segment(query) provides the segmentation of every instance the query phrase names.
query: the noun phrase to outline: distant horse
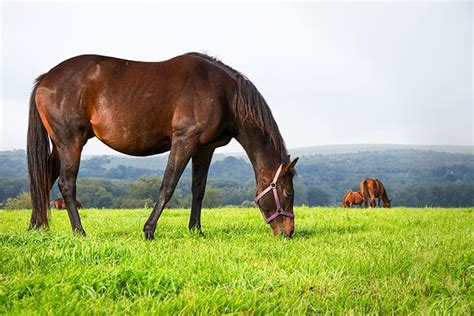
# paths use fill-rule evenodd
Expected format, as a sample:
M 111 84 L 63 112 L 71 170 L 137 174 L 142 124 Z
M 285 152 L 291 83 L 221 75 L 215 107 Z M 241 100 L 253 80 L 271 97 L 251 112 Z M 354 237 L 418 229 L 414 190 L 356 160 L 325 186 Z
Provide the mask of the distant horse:
M 65 203 L 64 199 L 60 198 L 61 199 L 55 199 L 53 205 L 54 203 L 54 207 L 58 210 L 65 209 L 67 209 L 66 203 Z M 83 208 L 82 204 L 78 201 L 76 199 L 75 204 L 76 208 L 78 209 Z
M 383 202 L 383 207 L 387 208 L 391 208 L 391 201 L 388 197 L 387 192 L 384 186 L 380 180 L 376 179 L 367 178 L 362 180 L 360 184 L 360 191 L 364 197 L 364 201 L 365 207 L 369 207 L 369 200 L 370 202 L 370 207 L 377 207 L 375 200 L 377 198 L 379 207 L 381 206 L 380 200 L 384 201 Z
M 364 198 L 361 192 L 353 192 L 352 190 L 348 190 L 350 191 L 347 191 L 343 198 L 341 206 L 342 208 L 346 208 L 347 207 L 352 208 L 352 205 L 358 205 L 361 207 L 364 202 Z
M 144 227 L 145 239 L 153 239 L 158 219 L 174 191 L 177 183 L 188 162 L 192 159 L 192 203 L 189 229 L 201 230 L 201 206 L 204 195 L 209 166 L 215 149 L 228 143 L 233 137 L 242 145 L 249 157 L 255 173 L 256 183 L 256 201 L 265 220 L 271 227 L 274 235 L 281 233 L 288 237 L 292 236 L 294 229 L 293 197 L 294 193 L 293 185 L 294 169 L 297 159 L 291 161 L 278 127 L 264 98 L 248 78 L 216 59 L 199 53 L 189 53 L 163 62 L 140 62 L 95 55 L 82 55 L 66 60 L 37 78 L 30 100 L 27 152 L 31 194 L 33 207 L 30 229 L 48 225 L 47 210 L 49 206 L 49 192 L 54 181 L 59 177 L 58 185 L 67 207 L 73 231 L 85 234 L 75 203 L 76 193 L 76 182 L 82 150 L 88 139 L 96 137 L 110 147 L 122 153 L 137 156 L 146 156 L 170 151 L 157 202 Z

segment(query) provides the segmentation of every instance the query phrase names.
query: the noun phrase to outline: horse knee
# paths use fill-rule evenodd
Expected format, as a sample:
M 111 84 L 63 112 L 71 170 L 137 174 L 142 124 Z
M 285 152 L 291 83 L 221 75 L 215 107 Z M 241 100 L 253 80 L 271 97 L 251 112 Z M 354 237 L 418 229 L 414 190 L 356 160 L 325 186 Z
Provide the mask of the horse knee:
M 74 190 L 74 183 L 73 185 L 72 181 L 69 181 L 62 176 L 60 176 L 58 182 L 58 186 L 63 196 L 70 196 L 73 194 Z

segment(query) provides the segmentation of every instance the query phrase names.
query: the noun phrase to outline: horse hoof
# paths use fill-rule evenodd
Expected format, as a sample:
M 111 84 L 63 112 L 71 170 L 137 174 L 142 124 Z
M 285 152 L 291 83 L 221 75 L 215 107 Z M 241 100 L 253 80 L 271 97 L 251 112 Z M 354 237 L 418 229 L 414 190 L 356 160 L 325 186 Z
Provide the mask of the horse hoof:
M 43 228 L 43 224 L 34 223 L 30 223 L 30 225 L 28 229 L 29 230 L 38 230 L 42 228 Z
M 86 233 L 83 228 L 79 228 L 81 229 L 74 229 L 74 233 L 78 235 L 83 236 L 85 237 L 86 235 Z
M 146 241 L 147 240 L 153 240 L 154 238 L 154 232 L 152 231 L 145 231 L 144 233 Z
M 194 226 L 192 227 L 190 227 L 189 230 L 191 233 L 200 237 L 206 237 L 206 236 L 203 232 L 200 227 Z

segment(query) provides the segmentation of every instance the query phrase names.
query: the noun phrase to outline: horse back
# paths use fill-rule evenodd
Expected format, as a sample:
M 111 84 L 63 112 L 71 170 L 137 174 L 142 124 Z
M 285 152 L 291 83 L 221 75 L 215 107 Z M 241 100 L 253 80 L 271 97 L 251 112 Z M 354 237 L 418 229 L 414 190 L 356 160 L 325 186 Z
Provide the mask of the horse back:
M 70 135 L 81 135 L 86 139 L 95 136 L 109 146 L 123 153 L 141 156 L 159 153 L 169 150 L 171 141 L 175 134 L 192 134 L 199 135 L 199 142 L 205 144 L 222 141 L 218 135 L 230 135 L 234 127 L 229 107 L 233 100 L 236 84 L 227 72 L 198 55 L 187 54 L 162 62 L 141 62 L 96 55 L 82 55 L 66 60 L 50 70 L 41 81 L 36 92 L 36 103 L 46 129 L 55 143 L 68 143 Z

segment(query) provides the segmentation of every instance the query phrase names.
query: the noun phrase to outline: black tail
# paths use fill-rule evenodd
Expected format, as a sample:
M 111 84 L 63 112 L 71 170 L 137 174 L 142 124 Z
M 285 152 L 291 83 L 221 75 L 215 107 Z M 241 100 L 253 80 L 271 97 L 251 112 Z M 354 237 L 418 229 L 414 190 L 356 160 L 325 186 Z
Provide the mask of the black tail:
M 41 120 L 35 101 L 36 91 L 41 80 L 45 77 L 45 73 L 36 79 L 35 84 L 30 99 L 29 119 L 27 137 L 27 154 L 29 177 L 29 184 L 32 206 L 32 214 L 30 224 L 30 228 L 48 227 L 49 193 L 51 186 L 51 176 L 50 149 L 50 140 L 47 132 Z

